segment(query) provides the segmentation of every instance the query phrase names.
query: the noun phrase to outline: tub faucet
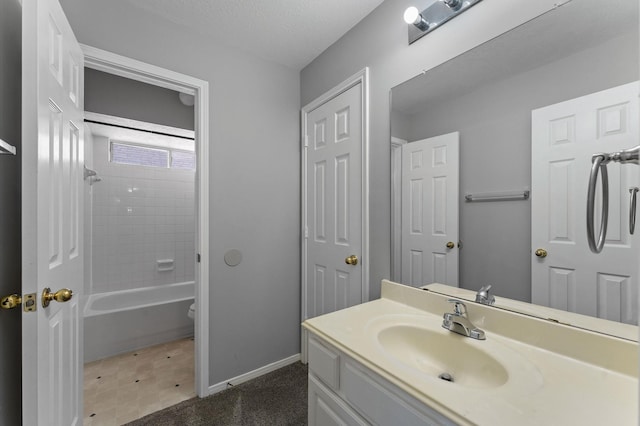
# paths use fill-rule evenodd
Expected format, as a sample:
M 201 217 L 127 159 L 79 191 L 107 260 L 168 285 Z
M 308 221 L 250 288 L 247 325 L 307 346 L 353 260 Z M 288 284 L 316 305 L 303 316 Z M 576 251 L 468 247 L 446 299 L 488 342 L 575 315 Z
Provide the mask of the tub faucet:
M 442 327 L 453 332 L 472 338 L 480 340 L 484 340 L 486 339 L 484 331 L 474 326 L 467 317 L 466 305 L 462 301 L 455 299 L 448 299 L 448 302 L 454 304 L 454 313 L 445 313 L 443 316 L 443 320 Z
M 494 305 L 495 303 L 495 298 L 494 296 L 489 294 L 489 290 L 490 290 L 492 286 L 491 285 L 487 285 L 482 287 L 477 292 L 475 301 L 486 305 Z

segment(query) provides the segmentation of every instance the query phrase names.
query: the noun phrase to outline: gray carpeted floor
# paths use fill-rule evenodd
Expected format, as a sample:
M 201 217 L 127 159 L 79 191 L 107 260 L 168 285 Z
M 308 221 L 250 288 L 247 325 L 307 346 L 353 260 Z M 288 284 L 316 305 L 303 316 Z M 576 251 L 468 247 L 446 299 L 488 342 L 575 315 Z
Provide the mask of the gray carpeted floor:
M 194 398 L 149 415 L 130 423 L 126 426 L 197 426 L 204 425 L 237 426 L 298 426 L 307 424 L 307 366 L 298 362 L 203 399 Z

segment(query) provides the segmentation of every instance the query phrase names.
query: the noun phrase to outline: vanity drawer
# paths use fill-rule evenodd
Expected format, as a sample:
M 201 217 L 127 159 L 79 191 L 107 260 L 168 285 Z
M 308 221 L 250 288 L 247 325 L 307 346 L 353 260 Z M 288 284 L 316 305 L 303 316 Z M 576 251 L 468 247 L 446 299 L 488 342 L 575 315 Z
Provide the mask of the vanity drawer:
M 338 352 L 328 347 L 312 336 L 310 336 L 308 347 L 308 356 L 309 370 L 323 382 L 324 384 L 337 391 L 340 386 L 340 356 Z

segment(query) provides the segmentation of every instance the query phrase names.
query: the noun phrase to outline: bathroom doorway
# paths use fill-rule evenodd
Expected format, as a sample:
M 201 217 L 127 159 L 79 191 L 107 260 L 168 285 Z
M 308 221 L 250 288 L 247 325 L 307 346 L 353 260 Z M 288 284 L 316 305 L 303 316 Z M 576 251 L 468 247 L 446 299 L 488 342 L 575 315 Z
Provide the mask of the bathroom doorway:
M 102 110 L 101 105 L 92 105 L 95 78 L 88 71 L 86 80 L 85 143 L 86 191 L 85 198 L 86 274 L 84 320 L 84 421 L 102 424 L 106 420 L 115 420 L 119 425 L 195 396 L 194 385 L 194 330 L 193 313 L 195 274 L 195 158 L 193 131 L 96 113 L 88 110 Z M 110 83 L 102 77 L 98 81 L 112 93 L 119 92 L 118 79 Z
M 206 151 L 198 136 L 204 133 L 201 120 L 196 118 L 203 102 L 190 93 L 171 87 L 164 81 L 141 82 L 145 73 L 122 76 L 119 68 L 108 68 L 98 57 L 108 56 L 114 62 L 114 55 L 88 48 L 87 66 L 95 66 L 85 70 L 86 190 L 87 211 L 85 232 L 88 264 L 85 275 L 86 303 L 84 309 L 85 339 L 85 424 L 102 424 L 103 420 L 124 423 L 197 395 L 204 396 L 206 371 L 207 335 L 201 340 L 198 323 L 206 323 L 206 315 L 197 316 L 195 306 L 204 299 L 199 284 L 207 272 L 199 260 L 206 253 L 207 241 L 201 237 L 203 217 L 208 217 L 207 204 L 202 195 L 203 169 L 198 157 Z M 162 118 L 153 117 L 154 110 L 162 109 L 159 99 L 170 95 L 174 109 Z M 121 112 L 113 110 L 116 103 L 122 103 Z M 96 97 L 103 101 L 103 107 L 96 107 Z M 185 126 L 185 114 L 180 108 L 190 112 Z M 140 93 L 148 95 L 146 106 Z M 115 61 L 131 61 L 116 56 Z M 196 96 L 207 83 L 202 82 Z

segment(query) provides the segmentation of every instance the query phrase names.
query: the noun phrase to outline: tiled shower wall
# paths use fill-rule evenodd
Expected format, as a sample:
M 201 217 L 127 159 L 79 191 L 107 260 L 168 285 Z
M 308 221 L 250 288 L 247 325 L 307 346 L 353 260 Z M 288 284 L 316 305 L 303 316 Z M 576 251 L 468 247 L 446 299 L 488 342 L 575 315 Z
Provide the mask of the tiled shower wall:
M 95 136 L 93 148 L 93 166 L 102 180 L 93 184 L 92 193 L 92 262 L 93 275 L 90 293 L 99 293 L 188 281 L 193 281 L 195 277 L 195 171 L 118 164 L 109 162 L 109 141 L 106 137 Z M 157 261 L 173 259 L 173 270 L 160 271 Z

